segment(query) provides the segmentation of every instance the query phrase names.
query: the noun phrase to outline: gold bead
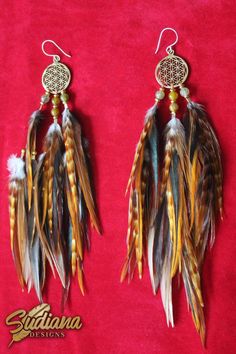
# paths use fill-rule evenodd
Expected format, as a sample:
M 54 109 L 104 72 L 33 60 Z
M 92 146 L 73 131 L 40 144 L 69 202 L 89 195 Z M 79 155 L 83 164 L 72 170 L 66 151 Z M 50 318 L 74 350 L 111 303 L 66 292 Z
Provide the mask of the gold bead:
M 58 104 L 59 106 L 60 100 L 59 96 L 54 96 L 52 99 L 52 104 L 57 106 Z
M 53 108 L 51 111 L 51 113 L 53 117 L 57 117 L 58 116 L 60 112 L 58 108 Z
M 178 109 L 179 107 L 177 103 L 173 102 L 174 103 L 171 103 L 169 108 L 171 112 L 175 113 Z
M 171 101 L 176 101 L 178 97 L 178 93 L 175 91 L 171 91 L 168 96 Z
M 66 103 L 66 101 L 67 103 L 69 99 L 69 95 L 68 94 L 64 92 L 64 93 L 61 94 L 61 101 Z

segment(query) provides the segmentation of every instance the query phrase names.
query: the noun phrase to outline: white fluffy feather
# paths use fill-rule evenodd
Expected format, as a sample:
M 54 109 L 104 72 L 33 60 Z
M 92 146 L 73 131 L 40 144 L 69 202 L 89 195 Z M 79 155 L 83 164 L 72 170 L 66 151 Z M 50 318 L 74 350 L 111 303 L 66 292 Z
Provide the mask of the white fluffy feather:
M 10 174 L 9 178 L 11 179 L 9 180 L 23 180 L 25 177 L 25 164 L 23 160 L 19 157 L 18 158 L 16 154 L 15 156 L 14 154 L 10 156 L 7 162 L 7 168 Z

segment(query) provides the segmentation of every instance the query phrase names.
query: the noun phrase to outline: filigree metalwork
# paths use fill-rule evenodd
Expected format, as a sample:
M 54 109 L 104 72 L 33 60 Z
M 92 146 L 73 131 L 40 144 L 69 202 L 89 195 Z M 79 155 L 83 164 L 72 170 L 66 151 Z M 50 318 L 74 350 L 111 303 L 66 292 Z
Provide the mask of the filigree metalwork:
M 160 61 L 156 68 L 155 75 L 156 79 L 161 86 L 166 88 L 177 87 L 185 82 L 186 79 L 188 75 L 188 67 L 185 61 L 180 57 L 171 54 L 166 57 Z
M 69 84 L 71 79 L 71 75 L 69 70 L 67 66 L 61 63 L 55 62 L 47 67 L 44 72 L 42 76 L 42 84 L 46 91 L 51 93 L 53 94 L 57 94 L 64 90 L 68 87 Z

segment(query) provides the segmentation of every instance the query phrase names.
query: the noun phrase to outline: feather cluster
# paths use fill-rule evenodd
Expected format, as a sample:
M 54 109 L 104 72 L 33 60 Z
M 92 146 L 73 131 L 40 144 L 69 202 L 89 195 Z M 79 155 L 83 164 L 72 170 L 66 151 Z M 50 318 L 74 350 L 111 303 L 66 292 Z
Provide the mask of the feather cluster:
M 159 287 L 168 325 L 174 326 L 174 321 L 172 301 L 172 279 L 177 274 L 181 275 L 185 286 L 187 301 L 192 314 L 194 323 L 203 343 L 205 339 L 205 326 L 200 273 L 206 247 L 208 243 L 213 244 L 215 237 L 215 221 L 218 214 L 222 215 L 222 169 L 219 143 L 202 107 L 198 104 L 189 101 L 183 124 L 174 114 L 164 129 L 163 138 L 158 138 L 156 122 L 157 110 L 157 104 L 147 112 L 144 127 L 136 151 L 127 189 L 130 189 L 128 220 L 127 255 L 121 274 L 121 282 L 127 275 L 129 280 L 133 277 L 136 266 L 141 279 L 144 256 L 147 254 L 150 277 L 154 295 Z M 163 146 L 163 153 L 160 152 L 159 145 Z
M 26 286 L 29 290 L 34 287 L 39 300 L 43 301 L 42 294 L 46 276 L 46 266 L 47 261 L 54 275 L 57 273 L 63 287 L 62 305 L 64 305 L 67 298 L 70 284 L 70 278 L 77 273 L 78 281 L 81 291 L 84 295 L 83 267 L 84 251 L 89 248 L 89 241 L 87 221 L 89 215 L 92 224 L 100 234 L 100 226 L 95 207 L 88 169 L 88 153 L 83 140 L 80 126 L 66 105 L 62 114 L 62 128 L 56 120 L 50 125 L 44 140 L 43 151 L 36 159 L 37 135 L 37 127 L 44 116 L 41 110 L 34 112 L 30 118 L 25 156 L 17 157 L 13 154 L 8 161 L 8 169 L 10 173 L 9 181 L 10 227 L 11 247 L 20 284 L 22 289 Z

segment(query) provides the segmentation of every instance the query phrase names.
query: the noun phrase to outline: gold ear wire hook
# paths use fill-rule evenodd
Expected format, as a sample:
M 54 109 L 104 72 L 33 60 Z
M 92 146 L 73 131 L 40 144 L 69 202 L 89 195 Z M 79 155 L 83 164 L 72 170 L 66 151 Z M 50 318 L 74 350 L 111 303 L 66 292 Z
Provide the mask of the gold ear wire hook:
M 159 36 L 157 47 L 155 53 L 156 55 L 159 50 L 162 37 L 164 32 L 168 30 L 174 32 L 176 36 L 176 37 L 175 41 L 166 48 L 166 52 L 169 54 L 173 54 L 173 52 L 174 52 L 172 48 L 178 41 L 178 36 L 177 31 L 172 28 L 168 27 L 166 28 L 164 28 L 161 32 Z
M 60 61 L 60 57 L 59 55 L 51 54 L 47 53 L 44 48 L 45 44 L 49 42 L 51 43 L 61 51 L 65 56 L 70 57 L 71 57 L 71 55 L 65 52 L 57 43 L 52 40 L 48 39 L 50 40 L 45 40 L 42 42 L 42 46 L 41 47 L 43 52 L 46 56 L 50 56 L 54 58 L 54 61 Z

